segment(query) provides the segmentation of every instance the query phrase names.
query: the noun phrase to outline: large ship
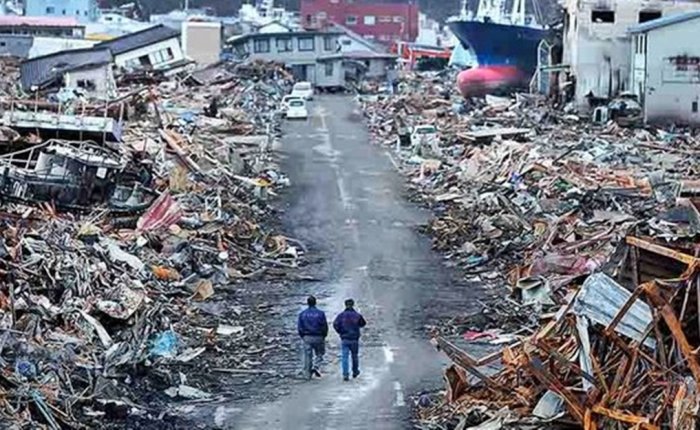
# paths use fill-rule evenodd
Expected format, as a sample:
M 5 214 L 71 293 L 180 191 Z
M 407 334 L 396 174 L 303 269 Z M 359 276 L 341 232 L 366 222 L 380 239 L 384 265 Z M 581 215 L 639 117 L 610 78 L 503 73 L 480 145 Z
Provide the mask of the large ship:
M 462 51 L 461 58 L 471 58 L 473 63 L 462 65 L 475 67 L 494 66 L 508 66 L 516 68 L 523 76 L 532 76 L 537 66 L 537 51 L 539 43 L 546 36 L 546 30 L 538 21 L 539 12 L 537 0 L 532 0 L 532 13 L 526 15 L 526 0 L 507 0 L 513 3 L 508 11 L 506 0 L 479 0 L 477 11 L 469 11 L 466 0 L 463 3 L 461 15 L 448 20 L 447 24 L 460 43 L 454 51 Z

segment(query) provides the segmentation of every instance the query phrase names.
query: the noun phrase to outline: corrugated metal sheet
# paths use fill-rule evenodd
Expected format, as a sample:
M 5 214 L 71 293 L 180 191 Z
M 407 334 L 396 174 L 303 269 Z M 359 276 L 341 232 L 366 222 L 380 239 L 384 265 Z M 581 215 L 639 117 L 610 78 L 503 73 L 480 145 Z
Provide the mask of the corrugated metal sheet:
M 180 32 L 171 28 L 162 25 L 158 25 L 144 30 L 128 34 L 96 45 L 99 48 L 109 48 L 114 56 L 124 53 L 132 51 L 143 47 L 179 36 Z
M 579 292 L 574 305 L 574 312 L 579 316 L 585 316 L 593 322 L 606 326 L 612 322 L 618 312 L 622 308 L 632 295 L 631 293 L 604 273 L 596 273 L 589 276 L 584 283 Z M 653 321 L 651 309 L 644 301 L 637 299 L 616 326 L 615 331 L 620 333 L 636 341 L 640 341 Z M 656 344 L 654 339 L 647 337 L 643 343 L 651 348 L 655 348 Z
M 112 55 L 108 49 L 89 48 L 91 49 L 84 49 L 64 51 L 42 57 L 38 57 L 24 61 L 21 66 L 21 80 L 22 86 L 25 90 L 29 90 L 33 86 L 40 86 L 54 78 L 59 74 L 77 67 L 82 67 L 91 64 L 104 64 L 112 62 Z

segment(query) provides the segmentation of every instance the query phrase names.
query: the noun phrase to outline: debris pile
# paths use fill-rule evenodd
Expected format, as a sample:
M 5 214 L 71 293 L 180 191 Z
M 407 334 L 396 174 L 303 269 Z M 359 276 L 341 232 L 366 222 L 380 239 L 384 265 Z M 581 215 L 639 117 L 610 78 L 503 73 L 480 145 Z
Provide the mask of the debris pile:
M 698 361 L 694 349 L 700 346 L 698 263 L 700 224 L 700 142 L 689 130 L 628 129 L 613 121 L 598 126 L 576 116 L 557 112 L 536 96 L 517 95 L 515 99 L 487 96 L 485 100 L 460 101 L 436 79 L 414 76 L 406 79 L 404 91 L 394 96 L 365 98 L 363 105 L 376 141 L 393 149 L 417 197 L 431 207 L 437 216 L 425 229 L 432 235 L 435 248 L 445 253 L 447 262 L 463 270 L 472 280 L 493 286 L 504 279 L 516 306 L 532 306 L 541 312 L 522 312 L 523 330 L 513 330 L 512 320 L 496 331 L 492 320 L 483 333 L 466 324 L 454 340 L 455 327 L 445 329 L 436 342 L 457 364 L 447 371 L 448 399 L 465 418 L 461 426 L 491 419 L 492 428 L 575 423 L 586 428 L 604 428 L 618 424 L 643 428 L 695 428 Z M 401 136 L 415 132 L 427 123 L 436 127 L 440 143 L 429 145 Z M 487 340 L 493 345 L 507 345 L 503 350 L 478 358 L 470 354 L 470 343 Z M 423 410 L 423 418 L 430 423 L 436 410 Z M 480 420 L 471 421 L 477 409 Z
M 276 213 L 267 200 L 289 182 L 276 164 L 272 151 L 280 132 L 276 104 L 286 92 L 289 76 L 283 68 L 271 63 L 238 74 L 235 67 L 225 82 L 206 80 L 193 83 L 188 77 L 162 82 L 156 87 L 122 87 L 120 100 L 102 107 L 102 116 L 92 116 L 83 101 L 72 100 L 59 107 L 45 100 L 4 100 L 14 107 L 3 116 L 0 194 L 2 232 L 0 242 L 0 392 L 2 421 L 22 426 L 39 425 L 54 429 L 73 427 L 95 420 L 145 416 L 154 410 L 160 395 L 181 399 L 213 398 L 204 385 L 224 362 L 236 367 L 225 371 L 256 374 L 266 343 L 252 322 L 256 315 L 249 315 L 215 296 L 237 290 L 236 284 L 263 277 L 283 277 L 302 262 L 304 245 L 269 229 Z M 150 396 L 150 405 L 139 404 L 134 393 L 139 391 Z

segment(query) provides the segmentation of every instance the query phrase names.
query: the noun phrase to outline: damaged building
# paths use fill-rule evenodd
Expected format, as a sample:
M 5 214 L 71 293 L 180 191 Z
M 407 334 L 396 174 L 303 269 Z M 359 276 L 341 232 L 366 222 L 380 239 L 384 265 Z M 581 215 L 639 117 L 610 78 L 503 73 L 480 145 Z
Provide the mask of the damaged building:
M 89 48 L 76 50 L 62 51 L 24 61 L 21 66 L 21 83 L 25 91 L 39 90 L 54 87 L 79 88 L 96 96 L 110 96 L 115 94 L 116 86 L 112 66 L 113 58 L 109 49 L 103 48 Z
M 696 126 L 700 124 L 700 114 L 699 110 L 700 94 L 697 89 L 700 82 L 700 47 L 696 44 L 700 36 L 700 10 L 689 13 L 662 18 L 632 27 L 630 31 L 633 41 L 631 49 L 632 71 L 630 78 L 632 91 L 642 103 L 645 121 L 653 123 L 672 122 Z
M 632 43 L 629 28 L 643 23 L 700 9 L 700 3 L 687 1 L 622 1 L 562 0 L 560 4 L 564 7 L 563 56 L 561 63 L 566 71 L 560 76 L 575 86 L 574 97 L 576 108 L 588 110 L 597 104 L 611 99 L 620 93 L 633 90 L 630 81 L 632 61 L 630 54 Z

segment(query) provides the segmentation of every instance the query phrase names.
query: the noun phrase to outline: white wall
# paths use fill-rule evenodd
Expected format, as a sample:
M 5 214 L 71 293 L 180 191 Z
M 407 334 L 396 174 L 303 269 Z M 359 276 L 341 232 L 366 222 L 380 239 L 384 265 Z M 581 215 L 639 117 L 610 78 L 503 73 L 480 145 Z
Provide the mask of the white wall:
M 116 94 L 116 86 L 110 64 L 98 67 L 68 72 L 65 75 L 65 86 L 69 88 L 78 88 L 78 80 L 91 80 L 97 87 L 90 93 L 99 99 L 109 99 Z
M 633 90 L 630 80 L 632 71 L 631 42 L 627 28 L 638 24 L 640 10 L 661 10 L 663 17 L 700 9 L 700 3 L 676 1 L 602 0 L 564 0 L 563 3 L 567 11 L 568 23 L 565 29 L 564 42 L 563 63 L 571 65 L 571 70 L 576 78 L 576 102 L 579 108 L 587 108 L 586 96 L 590 93 L 598 97 L 614 96 L 621 91 Z M 604 10 L 606 7 L 615 11 L 615 23 L 593 23 L 590 16 L 593 10 Z
M 51 54 L 61 51 L 76 49 L 89 48 L 100 42 L 98 41 L 80 39 L 58 38 L 50 37 L 34 37 L 32 46 L 29 52 L 29 58 L 33 58 Z
M 185 59 L 183 52 L 180 45 L 179 38 L 176 37 L 150 45 L 128 52 L 115 56 L 115 64 L 119 67 L 127 67 L 126 63 L 130 60 L 137 59 L 142 56 L 148 55 L 154 68 L 163 68 L 169 65 Z M 168 48 L 172 49 L 173 58 L 166 62 L 157 64 L 154 54 L 159 51 Z
M 182 24 L 182 45 L 185 56 L 195 61 L 200 64 L 213 64 L 220 60 L 222 44 L 222 26 L 220 22 L 206 22 L 184 21 Z
M 674 65 L 671 59 L 684 56 L 700 59 L 700 18 L 653 30 L 648 33 L 647 74 L 645 93 L 645 112 L 648 122 L 664 122 L 668 121 L 694 125 L 700 125 L 700 112 L 692 112 L 693 101 L 700 104 L 700 65 L 692 65 L 681 67 Z

